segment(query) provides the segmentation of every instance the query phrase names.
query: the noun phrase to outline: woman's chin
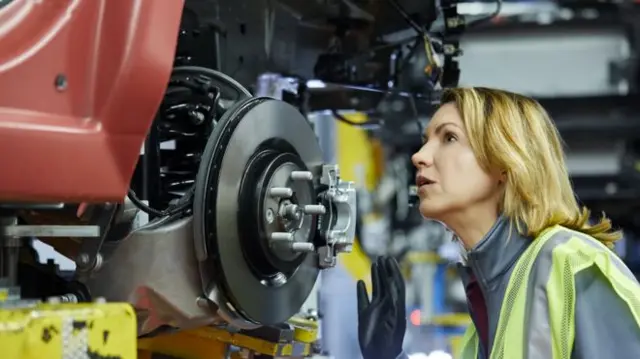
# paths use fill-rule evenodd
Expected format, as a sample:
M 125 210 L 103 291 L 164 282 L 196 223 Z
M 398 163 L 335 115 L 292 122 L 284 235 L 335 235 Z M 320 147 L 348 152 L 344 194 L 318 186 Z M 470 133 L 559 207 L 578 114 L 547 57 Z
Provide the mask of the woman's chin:
M 419 209 L 420 212 L 422 216 L 429 219 L 438 220 L 439 216 L 442 212 L 441 208 L 439 208 L 432 202 L 422 200 L 420 204 Z

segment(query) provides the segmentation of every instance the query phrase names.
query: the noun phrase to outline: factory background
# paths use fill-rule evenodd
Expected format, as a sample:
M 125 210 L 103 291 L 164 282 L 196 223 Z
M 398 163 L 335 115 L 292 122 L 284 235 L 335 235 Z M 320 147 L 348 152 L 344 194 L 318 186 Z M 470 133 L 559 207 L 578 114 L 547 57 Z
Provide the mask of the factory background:
M 351 252 L 339 254 L 336 267 L 322 270 L 300 313 L 313 317 L 318 323 L 317 349 L 313 358 L 355 359 L 360 357 L 357 327 L 356 280 L 369 281 L 371 260 L 383 255 L 394 256 L 400 263 L 406 279 L 408 323 L 404 349 L 412 359 L 453 358 L 465 329 L 470 323 L 464 289 L 452 266 L 459 258 L 459 248 L 443 225 L 423 219 L 417 211 L 411 190 L 416 174 L 409 157 L 420 148 L 421 131 L 429 121 L 442 87 L 434 84 L 424 70 L 432 62 L 423 37 L 397 14 L 379 15 L 383 1 L 342 1 L 327 10 L 323 1 L 274 0 L 273 8 L 253 0 L 217 1 L 189 0 L 182 16 L 175 64 L 217 69 L 240 83 L 254 94 L 293 103 L 312 125 L 325 162 L 339 165 L 342 180 L 354 182 L 357 199 L 355 238 Z M 556 123 L 566 145 L 567 164 L 578 199 L 596 214 L 605 213 L 625 233 L 614 250 L 634 273 L 640 274 L 640 94 L 640 4 L 634 1 L 503 1 L 456 2 L 458 12 L 470 19 L 488 19 L 484 23 L 456 35 L 455 45 L 461 52 L 453 59 L 460 71 L 453 81 L 458 86 L 482 86 L 508 90 L 534 97 L 543 105 Z M 34 240 L 41 264 L 52 258 L 63 272 L 74 272 L 77 259 L 59 253 L 56 242 Z M 403 9 L 415 19 L 429 17 L 432 2 L 400 1 Z M 153 190 L 144 189 L 146 203 L 166 201 L 153 197 Z M 176 150 L 173 140 L 166 140 L 162 148 L 167 151 Z M 434 28 L 443 27 L 441 15 L 433 21 Z M 133 182 L 138 183 L 144 177 L 137 168 Z M 368 23 L 376 23 L 375 34 L 366 31 Z M 427 46 L 437 47 L 446 44 L 445 40 Z M 436 62 L 453 61 L 442 56 Z M 358 35 L 334 36 L 335 32 Z

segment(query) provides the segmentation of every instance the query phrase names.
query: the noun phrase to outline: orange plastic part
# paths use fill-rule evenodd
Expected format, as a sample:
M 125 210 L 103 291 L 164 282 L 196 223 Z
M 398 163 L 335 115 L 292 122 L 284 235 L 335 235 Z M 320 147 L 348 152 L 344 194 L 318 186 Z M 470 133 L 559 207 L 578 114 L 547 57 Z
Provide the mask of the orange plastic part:
M 0 202 L 90 202 L 123 201 L 143 143 L 164 94 L 172 67 L 184 0 L 14 0 L 0 10 Z

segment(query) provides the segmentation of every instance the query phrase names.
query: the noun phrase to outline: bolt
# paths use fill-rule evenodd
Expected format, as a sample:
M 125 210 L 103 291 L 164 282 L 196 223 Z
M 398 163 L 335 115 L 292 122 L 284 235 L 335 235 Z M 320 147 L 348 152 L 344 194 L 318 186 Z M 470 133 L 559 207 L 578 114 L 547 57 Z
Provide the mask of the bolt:
M 67 86 L 68 85 L 66 76 L 63 74 L 59 74 L 55 77 L 55 81 L 54 82 L 56 90 L 61 91 L 62 91 L 66 90 Z
M 293 193 L 293 189 L 286 187 L 274 187 L 269 189 L 269 194 L 271 197 L 288 198 L 292 197 Z
M 307 242 L 293 242 L 295 243 L 291 243 L 291 249 L 295 252 L 312 252 L 315 250 L 315 246 L 311 243 Z
M 49 304 L 56 305 L 61 303 L 62 302 L 60 297 L 56 296 L 51 297 L 47 298 L 47 303 Z
M 267 210 L 265 216 L 268 223 L 272 223 L 274 220 L 274 213 L 272 209 L 270 208 L 268 209 Z
M 90 263 L 90 256 L 86 253 L 82 253 L 80 254 L 79 254 L 76 260 L 76 263 L 81 266 L 88 266 Z
M 326 212 L 326 208 L 322 205 L 305 205 L 302 210 L 304 214 L 318 215 L 325 214 Z
M 77 303 L 79 302 L 78 298 L 75 294 L 71 293 L 69 293 L 62 296 L 61 297 L 61 298 L 63 302 L 72 303 Z
M 76 295 L 71 293 L 70 293 L 58 296 L 54 296 L 47 298 L 47 302 L 50 304 L 71 303 L 78 303 L 78 299 Z
M 293 180 L 304 180 L 309 181 L 313 180 L 313 176 L 312 172 L 308 171 L 292 171 L 290 177 Z
M 273 232 L 270 237 L 271 241 L 291 241 L 295 238 L 294 237 L 293 233 L 285 232 Z
M 103 263 L 103 258 L 101 254 L 99 253 L 97 253 L 95 257 L 95 261 L 92 267 L 92 270 L 96 270 L 100 269 Z
M 284 207 L 284 216 L 289 219 L 294 220 L 298 220 L 300 219 L 300 215 L 299 208 L 297 205 L 291 204 Z
M 196 305 L 201 308 L 204 309 L 210 309 L 210 301 L 203 297 L 198 297 L 196 300 Z
M 272 282 L 277 285 L 282 285 L 286 283 L 287 282 L 287 278 L 286 277 L 283 273 L 279 272 L 272 278 Z

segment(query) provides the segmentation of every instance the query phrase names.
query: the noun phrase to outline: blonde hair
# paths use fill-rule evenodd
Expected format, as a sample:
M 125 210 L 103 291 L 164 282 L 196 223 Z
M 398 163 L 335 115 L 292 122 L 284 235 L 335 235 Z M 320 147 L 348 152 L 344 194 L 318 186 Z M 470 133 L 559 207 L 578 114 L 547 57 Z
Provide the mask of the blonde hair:
M 481 166 L 487 171 L 494 170 L 504 171 L 506 179 L 504 196 L 500 210 L 516 225 L 519 232 L 534 238 L 547 228 L 558 224 L 589 235 L 609 246 L 621 237 L 621 233 L 612 229 L 611 221 L 604 216 L 595 224 L 589 224 L 590 212 L 586 207 L 580 208 L 575 197 L 566 166 L 562 140 L 556 127 L 543 107 L 535 100 L 525 96 L 500 90 L 477 87 L 475 88 L 457 88 L 446 90 L 442 98 L 442 103 L 452 103 L 457 107 L 467 132 L 470 144 Z

